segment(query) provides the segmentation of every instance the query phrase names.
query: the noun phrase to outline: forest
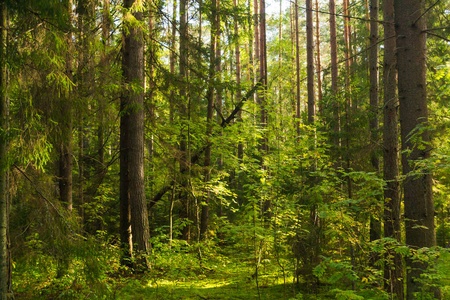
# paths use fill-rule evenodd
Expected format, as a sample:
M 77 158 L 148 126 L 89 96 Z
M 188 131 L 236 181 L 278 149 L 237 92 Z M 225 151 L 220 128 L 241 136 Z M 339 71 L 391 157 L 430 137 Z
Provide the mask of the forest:
M 450 0 L 0 0 L 0 299 L 356 299 L 450 299 L 450 78 Z

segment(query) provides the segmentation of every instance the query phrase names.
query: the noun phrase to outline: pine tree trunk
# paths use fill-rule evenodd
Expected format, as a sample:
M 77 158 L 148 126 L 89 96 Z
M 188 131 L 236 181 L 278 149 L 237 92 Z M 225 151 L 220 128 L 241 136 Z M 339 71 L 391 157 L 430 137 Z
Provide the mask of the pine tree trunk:
M 209 78 L 209 85 L 207 95 L 208 104 L 207 105 L 207 123 L 206 128 L 207 146 L 205 150 L 204 169 L 204 180 L 206 185 L 210 179 L 211 153 L 211 147 L 210 140 L 212 133 L 214 106 L 214 80 L 217 63 L 217 60 L 221 58 L 216 56 L 216 51 L 218 36 L 220 30 L 218 20 L 219 0 L 213 0 L 211 12 L 211 34 L 210 55 Z M 206 238 L 206 233 L 208 228 L 209 214 L 209 199 L 210 195 L 209 191 L 206 191 L 206 198 L 204 196 L 201 214 L 200 237 L 202 240 Z
M 384 49 L 384 66 L 383 70 L 384 92 L 384 131 L 383 172 L 386 185 L 384 192 L 384 237 L 390 237 L 396 239 L 400 244 L 401 240 L 401 203 L 398 178 L 399 173 L 398 146 L 398 109 L 397 86 L 397 73 L 395 52 L 396 46 L 394 20 L 394 0 L 384 0 L 384 32 L 385 36 Z M 394 251 L 390 250 L 386 254 L 387 259 L 384 269 L 385 289 L 392 295 L 396 295 L 399 300 L 404 299 L 403 276 L 403 267 L 402 256 Z
M 306 0 L 306 21 L 307 55 L 307 94 L 308 99 L 307 103 L 308 111 L 308 124 L 314 124 L 315 114 L 315 99 L 314 76 L 314 44 L 313 35 L 314 37 L 313 28 L 313 21 L 312 0 Z
M 187 87 L 188 79 L 188 20 L 187 16 L 188 12 L 187 7 L 187 0 L 180 0 L 179 15 L 180 20 L 179 33 L 180 38 L 179 47 L 179 74 L 182 81 L 180 91 L 180 97 L 178 105 L 178 108 L 181 120 L 187 121 L 188 117 L 188 111 L 187 107 L 188 99 L 188 91 Z M 182 207 L 180 214 L 181 219 L 189 222 L 190 210 L 189 196 L 187 191 L 189 166 L 187 148 L 188 145 L 187 140 L 187 134 L 186 125 L 182 124 L 181 127 L 179 148 L 180 152 L 180 171 L 181 181 L 179 197 Z M 184 240 L 189 241 L 190 239 L 190 224 L 187 224 L 182 230 L 182 235 Z
M 237 87 L 236 94 L 236 101 L 240 101 L 242 97 L 241 88 L 241 68 L 240 53 L 239 32 L 237 16 L 235 16 L 234 23 L 235 46 L 236 69 L 236 83 Z M 242 162 L 243 158 L 243 144 L 241 141 L 238 143 L 237 156 L 239 161 Z M 241 122 L 242 120 L 242 113 L 241 109 L 238 113 L 238 121 Z M 238 2 L 237 0 L 233 0 L 233 4 L 236 9 L 238 6 Z
M 331 79 L 331 86 L 333 97 L 333 122 L 332 120 L 333 128 L 333 137 L 335 147 L 339 148 L 340 144 L 340 107 L 339 102 L 337 98 L 338 94 L 338 76 L 337 53 L 337 42 L 336 19 L 336 13 L 335 0 L 329 0 L 329 11 L 330 15 L 329 19 L 330 27 L 330 47 Z
M 372 168 L 378 175 L 380 171 L 380 161 L 378 152 L 379 126 L 378 108 L 379 104 L 379 79 L 378 56 L 379 52 L 378 48 L 379 32 L 378 26 L 379 6 L 379 0 L 370 0 L 370 38 L 369 63 L 370 85 L 370 112 L 369 119 L 370 141 L 371 154 L 370 157 Z M 381 238 L 381 223 L 379 220 L 378 216 L 374 217 L 371 217 L 370 224 L 370 240 L 373 241 Z M 374 263 L 377 257 L 374 253 L 372 259 Z
M 7 93 L 7 27 L 8 23 L 7 18 L 7 6 L 5 2 L 0 3 L 0 46 L 0 126 L 2 133 L 0 136 L 0 300 L 6 300 L 9 298 L 10 278 L 9 258 L 8 239 L 8 230 L 9 224 L 7 182 L 8 170 L 8 161 L 7 159 L 8 149 L 6 133 L 8 129 L 8 123 L 9 107 Z
M 72 172 L 73 168 L 72 149 L 72 104 L 71 94 L 68 90 L 65 96 L 61 96 L 59 104 L 60 112 L 60 125 L 61 131 L 60 144 L 59 177 L 60 201 L 66 205 L 68 210 L 71 211 L 73 207 L 72 190 L 73 184 L 72 179 L 73 177 Z M 73 69 L 72 62 L 73 48 L 72 33 L 70 30 L 67 34 L 67 39 L 68 49 L 66 59 L 66 74 L 69 79 L 72 80 L 72 75 Z M 69 24 L 72 24 L 73 15 L 72 11 L 73 1 L 69 0 L 67 8 L 69 16 Z
M 122 94 L 121 99 L 120 142 L 120 192 L 121 214 L 121 241 L 124 247 L 137 257 L 137 270 L 146 269 L 149 265 L 147 258 L 150 248 L 149 239 L 150 239 L 147 207 L 145 195 L 144 180 L 144 99 L 143 91 L 144 77 L 144 48 L 142 31 L 139 27 L 125 23 L 126 29 L 124 31 L 122 67 L 125 89 Z M 124 0 L 124 9 L 131 8 L 136 0 Z M 131 12 L 138 21 L 143 21 L 143 12 Z M 136 245 L 136 249 L 133 253 L 133 245 Z
M 318 100 L 318 104 L 319 114 L 321 114 L 323 110 L 323 105 L 322 100 L 323 96 L 322 91 L 322 75 L 321 64 L 320 37 L 320 28 L 319 23 L 320 25 L 319 14 L 319 0 L 315 0 L 315 8 L 316 12 L 315 16 L 316 20 L 316 60 L 317 78 Z
M 295 24 L 294 28 L 295 34 L 295 53 L 296 75 L 296 116 L 295 120 L 296 125 L 297 141 L 299 140 L 300 136 L 300 104 L 301 106 L 300 99 L 300 69 L 299 46 L 299 35 L 298 12 L 298 0 L 295 0 L 294 7 L 295 16 L 294 20 Z
M 423 0 L 399 0 L 394 2 L 397 40 L 398 90 L 400 109 L 403 175 L 406 176 L 404 184 L 404 195 L 406 243 L 414 249 L 436 246 L 434 216 L 434 205 L 432 195 L 432 179 L 430 170 L 415 165 L 430 157 L 430 140 L 428 127 L 428 117 L 426 81 L 426 28 L 425 15 L 422 16 Z M 419 291 L 421 286 L 418 280 L 426 265 L 407 258 L 407 265 L 410 269 L 407 275 L 407 299 L 414 299 L 414 293 Z

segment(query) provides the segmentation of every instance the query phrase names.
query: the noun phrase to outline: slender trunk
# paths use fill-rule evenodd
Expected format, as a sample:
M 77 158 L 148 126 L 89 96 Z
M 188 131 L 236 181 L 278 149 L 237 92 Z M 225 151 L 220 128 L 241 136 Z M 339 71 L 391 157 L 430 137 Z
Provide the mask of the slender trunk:
M 180 97 L 178 106 L 180 117 L 183 121 L 187 121 L 188 117 L 188 109 L 187 105 L 188 101 L 188 91 L 187 87 L 188 81 L 188 21 L 187 0 L 181 0 L 179 9 L 180 27 L 179 32 L 180 37 L 179 50 L 180 55 L 179 60 L 179 73 L 182 81 L 180 91 Z M 180 213 L 180 217 L 189 223 L 190 209 L 189 197 L 187 192 L 189 167 L 187 147 L 187 133 L 186 125 L 183 124 L 181 128 L 179 149 L 180 151 L 180 164 L 181 186 L 179 197 L 182 205 L 182 209 Z M 190 241 L 190 226 L 188 223 L 182 230 L 183 239 Z
M 397 41 L 398 91 L 400 106 L 402 152 L 402 160 L 403 174 L 406 178 L 404 182 L 404 196 L 406 244 L 414 249 L 436 246 L 434 216 L 434 205 L 432 195 L 432 182 L 431 171 L 425 168 L 420 168 L 417 164 L 430 157 L 430 139 L 428 127 L 428 117 L 426 81 L 426 26 L 425 17 L 422 13 L 423 0 L 399 0 L 394 2 Z M 418 280 L 426 267 L 425 263 L 418 262 L 409 258 L 406 263 L 409 270 L 407 277 L 407 299 L 415 299 L 414 293 L 419 291 L 422 286 Z
M 235 16 L 234 23 L 235 46 L 236 71 L 236 85 L 237 83 L 236 100 L 239 102 L 242 96 L 241 89 L 241 70 L 240 51 L 239 36 L 239 32 L 238 21 L 237 16 Z M 238 146 L 237 152 L 237 156 L 239 161 L 242 162 L 243 158 L 243 145 L 242 141 L 239 141 Z M 242 123 L 242 111 L 239 111 L 238 116 L 238 121 Z M 237 0 L 233 0 L 233 4 L 236 9 L 238 6 L 238 2 Z
M 299 35 L 298 12 L 298 0 L 295 0 L 294 6 L 295 16 L 295 21 L 294 19 L 295 24 L 294 28 L 295 34 L 295 56 L 296 62 L 295 60 L 296 66 L 296 125 L 297 141 L 299 141 L 300 135 L 300 69 L 299 46 Z
M 370 39 L 369 62 L 370 84 L 370 110 L 369 119 L 370 141 L 370 146 L 371 150 L 370 157 L 372 168 L 378 175 L 380 171 L 380 162 L 378 145 L 379 143 L 379 119 L 378 115 L 379 99 L 379 79 L 378 56 L 379 52 L 378 48 L 379 34 L 378 24 L 379 8 L 379 0 L 370 0 Z M 373 241 L 381 238 L 381 223 L 378 216 L 371 217 L 370 224 L 370 240 Z M 373 253 L 372 258 L 374 264 L 378 256 Z
M 306 0 L 306 20 L 307 54 L 307 90 L 308 100 L 307 104 L 308 110 L 308 124 L 314 124 L 315 114 L 315 99 L 314 76 L 314 54 L 313 25 L 313 21 L 312 0 Z
M 207 114 L 206 135 L 208 144 L 205 150 L 204 169 L 204 179 L 206 185 L 209 182 L 210 178 L 211 154 L 211 147 L 210 140 L 212 133 L 214 106 L 214 77 L 216 69 L 217 61 L 221 57 L 216 57 L 216 49 L 219 31 L 218 17 L 219 1 L 217 0 L 213 0 L 212 4 L 211 17 L 210 24 L 211 22 L 211 32 L 210 55 L 209 78 L 209 85 L 207 95 L 208 104 L 207 105 Z M 206 195 L 203 200 L 204 204 L 202 205 L 200 231 L 200 237 L 202 240 L 206 238 L 206 233 L 208 228 L 209 214 L 209 201 L 210 195 L 209 191 L 206 191 Z
M 9 299 L 10 280 L 10 269 L 9 264 L 10 258 L 10 254 L 8 246 L 8 230 L 9 224 L 8 201 L 8 185 L 7 181 L 8 173 L 8 147 L 7 138 L 9 111 L 9 106 L 7 94 L 7 30 L 8 23 L 7 6 L 5 2 L 0 3 L 0 92 L 0 127 L 2 132 L 0 136 L 0 300 L 5 300 Z
M 333 122 L 332 120 L 333 128 L 333 137 L 334 143 L 336 148 L 339 148 L 341 143 L 340 140 L 340 129 L 341 125 L 340 118 L 340 107 L 338 97 L 338 76 L 337 53 L 337 42 L 336 19 L 336 11 L 335 0 L 329 0 L 329 11 L 330 15 L 329 19 L 330 27 L 330 49 L 331 77 L 331 86 L 333 98 Z
M 72 103 L 71 94 L 68 90 L 65 96 L 61 96 L 59 105 L 60 107 L 60 121 L 61 135 L 60 148 L 59 171 L 59 177 L 60 201 L 66 205 L 68 210 L 72 211 L 73 206 L 72 193 L 72 177 L 73 162 L 72 155 Z M 73 37 L 71 29 L 70 29 L 66 36 L 68 47 L 66 59 L 66 74 L 69 79 L 72 80 L 72 74 L 73 68 L 72 64 L 73 46 Z M 72 8 L 73 4 L 73 0 L 69 0 L 67 8 L 69 13 L 69 24 L 72 24 L 73 16 Z
M 145 197 L 144 166 L 144 96 L 143 92 L 144 76 L 144 49 L 142 29 L 126 22 L 123 36 L 123 48 L 122 69 L 125 88 L 121 96 L 120 145 L 120 192 L 121 214 L 121 241 L 124 246 L 125 254 L 129 256 L 135 255 L 137 259 L 137 269 L 141 270 L 149 267 L 148 257 L 150 246 L 149 241 L 150 237 L 147 206 Z M 136 0 L 124 0 L 124 9 L 130 9 Z M 143 12 L 131 12 L 136 20 L 143 21 Z M 136 250 L 133 254 L 133 245 L 136 245 Z M 135 89 L 137 84 L 140 89 Z M 129 19 L 125 16 L 124 20 Z
M 384 0 L 384 32 L 385 36 L 384 49 L 384 66 L 383 71 L 384 93 L 384 126 L 383 137 L 384 141 L 383 162 L 383 172 L 386 185 L 384 192 L 384 236 L 394 238 L 400 243 L 401 241 L 401 201 L 399 191 L 399 184 L 398 177 L 399 173 L 398 146 L 398 113 L 397 80 L 396 57 L 395 56 L 396 46 L 394 20 L 394 0 Z M 388 250 L 384 269 L 385 289 L 392 295 L 396 295 L 399 300 L 404 299 L 402 255 L 392 250 Z
M 318 104 L 319 114 L 321 114 L 323 110 L 323 106 L 322 99 L 323 98 L 322 91 L 322 82 L 321 59 L 320 54 L 321 56 L 320 45 L 320 41 L 319 10 L 319 0 L 315 0 L 315 8 L 316 12 L 315 16 L 316 20 L 316 58 L 317 78 L 318 100 Z

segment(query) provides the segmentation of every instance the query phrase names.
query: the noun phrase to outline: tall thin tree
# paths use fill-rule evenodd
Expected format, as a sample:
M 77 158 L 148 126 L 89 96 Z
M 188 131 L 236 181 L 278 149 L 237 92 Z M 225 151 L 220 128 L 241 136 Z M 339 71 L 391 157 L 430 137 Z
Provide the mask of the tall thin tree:
M 397 75 L 395 51 L 396 47 L 394 20 L 394 0 L 383 0 L 384 28 L 385 39 L 384 46 L 383 78 L 384 86 L 384 113 L 383 118 L 384 122 L 383 133 L 383 177 L 386 183 L 384 194 L 384 236 L 393 238 L 401 243 L 401 201 L 399 191 L 399 184 L 398 177 L 399 173 L 398 146 L 398 109 L 397 86 Z M 403 264 L 401 254 L 388 249 L 384 270 L 385 289 L 396 296 L 400 300 L 404 298 L 403 277 Z
M 9 263 L 8 236 L 8 230 L 9 224 L 7 184 L 8 168 L 8 161 L 7 157 L 8 149 L 7 138 L 9 107 L 7 93 L 7 26 L 8 24 L 7 5 L 5 1 L 0 4 L 0 90 L 0 127 L 1 131 L 0 138 L 0 300 L 5 300 L 9 299 L 9 280 L 10 276 Z
M 73 155 L 72 151 L 73 145 L 73 137 L 72 128 L 73 124 L 72 111 L 72 102 L 70 90 L 67 90 L 59 100 L 59 118 L 61 134 L 60 139 L 59 177 L 60 201 L 66 205 L 68 210 L 71 211 L 73 207 L 72 192 L 73 184 L 72 180 L 73 176 Z M 73 74 L 73 36 L 72 32 L 73 20 L 73 1 L 69 0 L 67 6 L 68 14 L 69 18 L 68 23 L 69 28 L 66 37 L 67 46 L 68 48 L 66 56 L 66 70 L 65 70 L 68 80 L 72 81 L 73 79 L 72 72 Z
M 379 144 L 379 116 L 378 112 L 379 100 L 379 77 L 378 56 L 379 52 L 378 48 L 379 34 L 378 22 L 379 10 L 379 0 L 370 0 L 370 39 L 369 62 L 370 86 L 370 110 L 369 119 L 370 141 L 371 152 L 370 155 L 371 164 L 373 169 L 376 173 L 380 172 Z M 370 241 L 378 240 L 381 236 L 381 223 L 378 216 L 372 216 L 370 222 Z M 377 257 L 373 257 L 374 260 Z
M 315 97 L 314 74 L 314 50 L 313 15 L 312 0 L 306 0 L 306 31 L 307 45 L 306 43 L 307 51 L 307 95 L 308 99 L 307 103 L 308 111 L 308 124 L 314 124 L 315 114 Z

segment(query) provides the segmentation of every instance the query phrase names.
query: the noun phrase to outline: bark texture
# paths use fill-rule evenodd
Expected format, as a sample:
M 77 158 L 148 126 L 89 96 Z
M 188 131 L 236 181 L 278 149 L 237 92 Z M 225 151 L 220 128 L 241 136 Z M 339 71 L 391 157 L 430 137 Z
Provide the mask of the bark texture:
M 147 256 L 150 248 L 149 239 L 150 239 L 147 207 L 144 186 L 144 115 L 143 104 L 144 96 L 143 92 L 144 76 L 144 47 L 142 30 L 138 27 L 125 22 L 128 28 L 123 32 L 122 65 L 124 89 L 121 99 L 120 142 L 120 193 L 121 215 L 121 242 L 129 253 L 138 257 L 137 264 L 138 269 L 149 267 Z M 124 7 L 128 14 L 132 14 L 139 21 L 143 20 L 142 12 L 136 12 L 133 7 L 135 0 L 124 0 Z M 137 247 L 133 254 L 133 246 Z
M 7 154 L 8 150 L 6 133 L 8 129 L 8 110 L 9 108 L 7 94 L 7 62 L 6 58 L 7 52 L 7 8 L 6 3 L 0 3 L 0 89 L 0 128 L 2 133 L 0 136 L 0 300 L 4 300 L 8 299 L 9 293 L 9 277 L 10 279 L 9 264 L 8 233 L 9 218 L 8 209 L 7 182 L 8 171 Z
M 379 101 L 379 79 L 378 56 L 379 52 L 378 48 L 379 34 L 378 22 L 379 10 L 379 0 L 370 0 L 370 39 L 369 62 L 370 92 L 370 114 L 369 119 L 370 141 L 370 146 L 371 150 L 370 157 L 372 168 L 378 175 L 380 171 L 379 145 L 379 117 L 378 113 Z M 371 218 L 370 227 L 370 240 L 373 241 L 381 238 L 381 224 L 379 216 L 375 216 Z M 374 260 L 378 259 L 377 255 L 373 255 L 372 259 Z
M 401 136 L 402 144 L 402 159 L 403 175 L 405 175 L 404 190 L 405 223 L 406 243 L 414 249 L 436 245 L 434 217 L 434 205 L 432 195 L 432 181 L 431 172 L 418 164 L 430 156 L 430 141 L 429 132 L 426 127 L 428 123 L 427 96 L 426 83 L 426 28 L 425 17 L 422 13 L 423 0 L 399 0 L 394 1 L 397 42 L 398 92 L 400 107 Z M 421 286 L 418 280 L 426 265 L 407 258 L 407 265 L 410 269 L 407 275 L 407 299 L 415 299 L 414 293 L 418 291 Z
M 313 125 L 315 117 L 315 99 L 314 76 L 314 44 L 313 21 L 312 0 L 306 0 L 306 27 L 307 49 L 307 92 L 308 98 L 307 102 L 308 114 L 308 123 Z
M 383 137 L 384 141 L 383 156 L 383 174 L 386 185 L 384 192 L 384 236 L 393 238 L 401 243 L 401 206 L 398 177 L 399 173 L 398 146 L 398 108 L 397 85 L 397 70 L 395 52 L 396 46 L 394 20 L 394 0 L 384 0 L 383 15 L 384 13 L 384 31 L 385 35 L 384 50 L 383 76 L 384 86 L 384 126 Z M 403 276 L 403 270 L 402 255 L 391 250 L 386 255 L 388 259 L 385 265 L 384 269 L 385 289 L 392 295 L 396 295 L 399 300 L 404 299 Z
M 60 142 L 59 176 L 60 201 L 66 205 L 68 210 L 71 211 L 73 207 L 72 193 L 73 187 L 72 173 L 73 169 L 72 148 L 72 102 L 70 91 L 66 91 L 65 95 L 59 99 L 59 106 L 60 112 L 58 121 L 59 121 L 61 131 Z M 73 43 L 73 36 L 71 28 L 67 34 L 67 41 L 68 49 L 66 59 L 66 75 L 72 82 L 73 65 L 72 67 Z M 72 24 L 73 20 L 73 1 L 69 0 L 67 6 L 69 18 L 69 24 Z

